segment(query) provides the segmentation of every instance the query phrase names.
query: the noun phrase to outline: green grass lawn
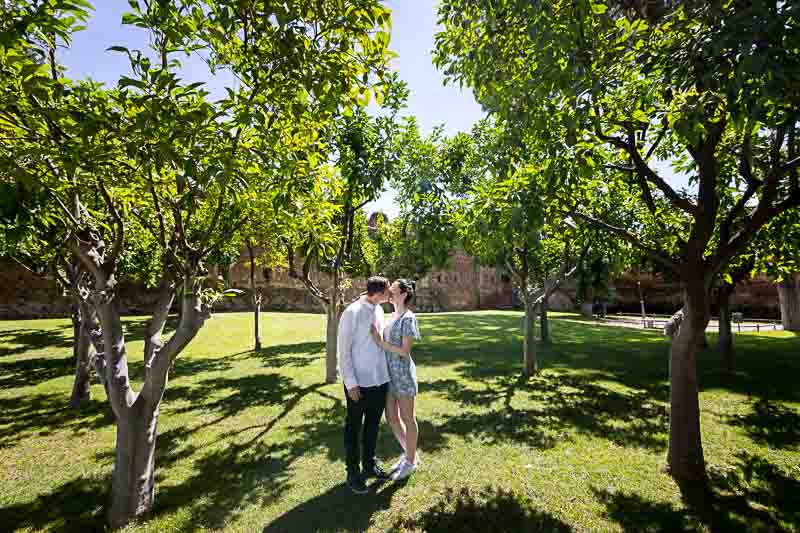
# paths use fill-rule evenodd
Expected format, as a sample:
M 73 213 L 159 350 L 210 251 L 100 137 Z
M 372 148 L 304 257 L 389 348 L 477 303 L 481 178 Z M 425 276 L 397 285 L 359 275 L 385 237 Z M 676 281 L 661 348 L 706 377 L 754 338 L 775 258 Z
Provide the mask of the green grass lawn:
M 129 528 L 138 531 L 215 530 L 242 531 L 606 531 L 800 531 L 800 337 L 784 332 L 736 335 L 739 373 L 727 383 L 718 377 L 718 356 L 713 348 L 699 355 L 703 442 L 713 492 L 702 499 L 678 487 L 664 471 L 668 425 L 667 342 L 658 332 L 599 326 L 552 316 L 552 346 L 540 350 L 543 372 L 531 380 L 520 379 L 520 315 L 512 311 L 420 315 L 423 340 L 414 350 L 420 381 L 419 411 L 422 468 L 405 484 L 384 484 L 365 496 L 351 495 L 344 486 L 342 431 L 344 405 L 341 385 L 323 385 L 323 315 L 265 313 L 265 348 L 257 354 L 251 350 L 251 317 L 247 314 L 215 315 L 178 361 L 161 408 L 157 454 L 156 508 L 152 520 Z M 93 400 L 78 414 L 67 409 L 72 381 L 70 328 L 67 320 L 0 322 L 0 530 L 101 531 L 110 483 L 115 433 L 100 386 L 92 386 Z M 126 320 L 133 376 L 141 379 L 142 318 Z M 400 452 L 387 427 L 382 428 L 378 452 L 392 462 Z

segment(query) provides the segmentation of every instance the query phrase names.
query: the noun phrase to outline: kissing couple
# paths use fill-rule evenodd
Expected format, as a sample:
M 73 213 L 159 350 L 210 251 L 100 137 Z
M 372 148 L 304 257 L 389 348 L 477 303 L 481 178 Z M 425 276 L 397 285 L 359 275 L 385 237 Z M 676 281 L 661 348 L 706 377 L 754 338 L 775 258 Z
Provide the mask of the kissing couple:
M 337 343 L 338 369 L 343 381 L 347 407 L 344 434 L 348 485 L 355 494 L 365 494 L 368 490 L 365 482 L 368 478 L 401 480 L 407 478 L 416 470 L 418 463 L 417 451 L 418 429 L 415 408 L 415 399 L 418 392 L 416 368 L 411 356 L 412 345 L 420 336 L 415 314 L 408 308 L 415 296 L 415 283 L 399 279 L 390 284 L 386 278 L 375 276 L 368 279 L 366 292 L 346 308 L 339 323 Z M 376 458 L 376 444 L 383 412 L 403 452 L 388 474 L 383 470 Z M 386 322 L 381 304 L 388 302 L 393 305 L 394 311 Z

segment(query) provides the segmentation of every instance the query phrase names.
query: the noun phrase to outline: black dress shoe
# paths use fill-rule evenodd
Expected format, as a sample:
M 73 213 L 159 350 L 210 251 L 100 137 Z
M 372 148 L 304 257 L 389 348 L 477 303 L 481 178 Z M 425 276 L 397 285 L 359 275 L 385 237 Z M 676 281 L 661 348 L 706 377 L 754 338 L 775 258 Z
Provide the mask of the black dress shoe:
M 356 474 L 352 474 L 347 476 L 347 484 L 353 493 L 358 494 L 365 494 L 369 491 L 361 475 Z
M 369 467 L 364 468 L 363 472 L 363 476 L 365 479 L 374 478 L 381 481 L 385 481 L 390 479 L 390 475 L 383 470 L 378 464 L 376 464 Z

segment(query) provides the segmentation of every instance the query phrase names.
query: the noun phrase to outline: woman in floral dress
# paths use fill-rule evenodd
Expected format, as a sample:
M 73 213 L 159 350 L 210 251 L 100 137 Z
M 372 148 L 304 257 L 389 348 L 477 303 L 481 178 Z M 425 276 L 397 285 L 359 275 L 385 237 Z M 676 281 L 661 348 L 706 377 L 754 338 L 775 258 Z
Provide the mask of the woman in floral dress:
M 407 478 L 416 470 L 418 463 L 417 443 L 418 439 L 418 428 L 415 409 L 415 399 L 418 392 L 416 369 L 411 353 L 413 342 L 421 338 L 416 318 L 413 312 L 406 307 L 413 302 L 415 291 L 415 283 L 399 278 L 390 287 L 390 301 L 394 307 L 394 311 L 384 327 L 383 332 L 378 332 L 373 326 L 373 335 L 386 354 L 390 380 L 385 413 L 387 420 L 404 452 L 392 469 L 392 479 L 399 480 Z

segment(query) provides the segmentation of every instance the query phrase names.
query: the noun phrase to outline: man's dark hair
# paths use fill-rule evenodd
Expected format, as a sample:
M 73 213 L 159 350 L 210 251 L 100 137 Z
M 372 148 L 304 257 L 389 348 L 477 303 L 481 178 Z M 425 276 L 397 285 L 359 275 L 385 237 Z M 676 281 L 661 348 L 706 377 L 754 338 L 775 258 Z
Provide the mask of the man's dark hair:
M 372 276 L 367 281 L 367 295 L 372 296 L 375 294 L 382 293 L 386 291 L 388 285 L 388 281 L 386 278 L 379 276 Z

